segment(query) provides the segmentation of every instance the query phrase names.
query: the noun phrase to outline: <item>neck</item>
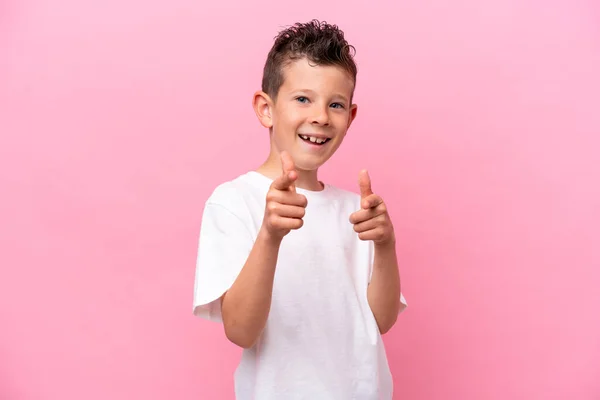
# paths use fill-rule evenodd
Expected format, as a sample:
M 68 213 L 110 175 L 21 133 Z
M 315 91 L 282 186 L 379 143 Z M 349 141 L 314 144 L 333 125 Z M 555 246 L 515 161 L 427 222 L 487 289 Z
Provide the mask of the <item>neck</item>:
M 303 170 L 296 167 L 296 171 L 298 175 L 295 185 L 296 187 L 308 190 L 315 191 L 323 190 L 323 185 L 318 179 L 318 170 Z M 282 167 L 280 155 L 277 151 L 272 151 L 266 161 L 261 166 L 256 169 L 256 171 L 274 180 L 282 174 Z

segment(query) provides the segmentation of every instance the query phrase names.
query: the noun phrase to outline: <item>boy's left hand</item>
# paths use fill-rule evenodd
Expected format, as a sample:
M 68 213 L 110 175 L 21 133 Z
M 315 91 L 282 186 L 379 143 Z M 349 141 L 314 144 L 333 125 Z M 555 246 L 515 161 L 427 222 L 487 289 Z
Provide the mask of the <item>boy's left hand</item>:
M 372 192 L 370 178 L 367 171 L 365 169 L 359 173 L 359 182 L 361 198 L 361 210 L 352 213 L 350 217 L 350 222 L 354 225 L 354 229 L 361 240 L 371 240 L 377 245 L 393 244 L 395 240 L 394 229 L 385 204 L 382 198 Z

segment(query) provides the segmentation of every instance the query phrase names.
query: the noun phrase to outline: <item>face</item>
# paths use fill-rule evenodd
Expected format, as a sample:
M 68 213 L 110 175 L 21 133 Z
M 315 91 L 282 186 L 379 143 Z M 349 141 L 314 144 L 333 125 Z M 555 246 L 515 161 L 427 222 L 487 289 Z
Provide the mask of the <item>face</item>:
M 275 101 L 268 99 L 265 103 L 264 110 L 267 115 L 260 119 L 264 126 L 272 128 L 271 139 L 272 150 L 278 153 L 283 150 L 289 151 L 297 168 L 306 171 L 315 170 L 325 163 L 335 152 L 342 142 L 356 114 L 357 106 L 350 103 L 354 85 L 353 81 L 347 72 L 336 66 L 320 66 L 311 64 L 305 59 L 299 59 L 286 66 L 283 71 L 284 80 Z

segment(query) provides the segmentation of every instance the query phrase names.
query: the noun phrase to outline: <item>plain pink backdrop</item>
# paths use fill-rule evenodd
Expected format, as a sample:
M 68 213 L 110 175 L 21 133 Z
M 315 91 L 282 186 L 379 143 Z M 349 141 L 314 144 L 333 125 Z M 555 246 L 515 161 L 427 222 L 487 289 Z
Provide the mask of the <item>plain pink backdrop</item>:
M 597 228 L 600 224 L 600 8 L 595 1 L 442 0 L 359 3 L 308 0 L 300 3 L 278 1 L 120 0 L 75 1 L 5 0 L 0 3 L 0 398 L 10 400 L 233 399 L 232 376 L 240 351 L 227 342 L 219 325 L 193 318 L 191 305 L 197 240 L 204 200 L 216 185 L 258 165 L 266 157 L 267 135 L 253 116 L 250 99 L 260 83 L 261 68 L 273 38 L 281 26 L 318 17 L 340 25 L 357 49 L 359 115 L 345 142 L 322 174 L 322 179 L 355 191 L 358 170 L 369 167 L 375 190 L 386 199 L 396 224 L 404 292 L 410 305 L 386 340 L 398 400 L 600 399 L 600 254 Z

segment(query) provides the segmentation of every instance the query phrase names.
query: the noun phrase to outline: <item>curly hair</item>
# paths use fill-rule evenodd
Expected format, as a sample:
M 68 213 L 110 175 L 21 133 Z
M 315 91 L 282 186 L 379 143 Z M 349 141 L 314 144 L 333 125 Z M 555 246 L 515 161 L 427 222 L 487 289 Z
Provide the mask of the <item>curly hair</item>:
M 325 66 L 337 66 L 348 72 L 356 85 L 357 68 L 354 59 L 355 48 L 347 42 L 342 31 L 337 26 L 315 20 L 305 23 L 298 23 L 280 32 L 275 38 L 274 44 L 268 54 L 263 72 L 262 85 L 262 91 L 275 99 L 283 82 L 283 68 L 289 63 L 297 59 L 306 58 L 313 64 Z

